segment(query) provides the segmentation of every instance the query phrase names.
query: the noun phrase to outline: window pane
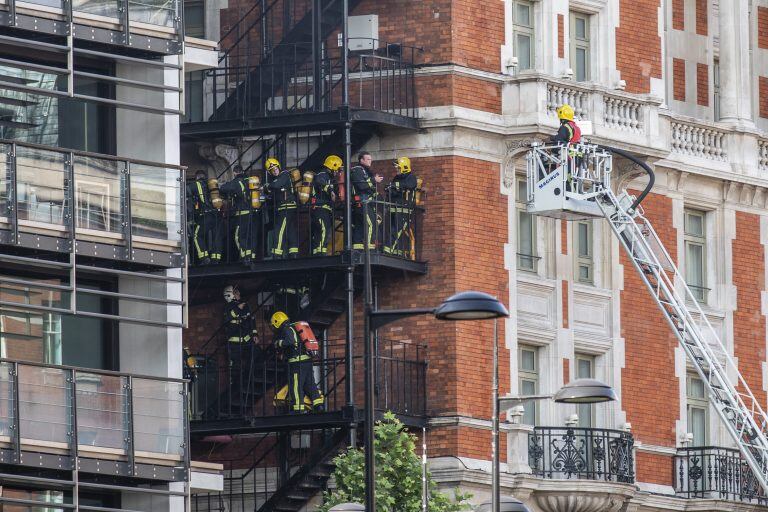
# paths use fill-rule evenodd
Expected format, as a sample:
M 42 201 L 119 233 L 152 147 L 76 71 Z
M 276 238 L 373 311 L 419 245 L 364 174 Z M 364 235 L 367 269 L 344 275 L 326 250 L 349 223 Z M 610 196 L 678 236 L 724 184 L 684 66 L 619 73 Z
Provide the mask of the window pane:
M 523 70 L 531 68 L 531 39 L 529 35 L 525 34 L 517 34 L 515 44 L 515 55 L 518 59 L 518 69 Z
M 519 242 L 518 253 L 526 255 L 533 255 L 534 242 L 533 241 L 533 218 L 531 214 L 521 211 L 519 213 Z
M 535 351 L 529 350 L 521 350 L 520 367 L 521 371 L 534 372 L 536 371 Z
M 577 378 L 593 378 L 592 367 L 592 361 L 588 359 L 577 359 Z
M 692 398 L 704 399 L 706 398 L 705 391 L 705 386 L 702 380 L 695 378 L 689 378 L 688 396 Z
M 703 276 L 703 245 L 692 243 L 686 243 L 686 264 L 687 274 L 686 279 L 689 286 L 700 287 L 704 287 Z
M 531 25 L 530 6 L 526 4 L 522 3 L 517 3 L 515 10 L 515 23 L 523 26 L 530 27 Z
M 586 40 L 587 38 L 586 18 L 576 17 L 575 22 L 575 34 L 577 38 Z
M 518 180 L 517 185 L 517 202 L 527 202 L 527 180 Z
M 693 446 L 702 446 L 706 444 L 706 409 L 698 407 L 689 406 L 688 415 L 688 431 L 693 434 Z
M 587 282 L 591 281 L 592 277 L 591 276 L 591 268 L 587 265 L 579 265 L 579 281 L 583 282 Z
M 590 428 L 593 426 L 592 417 L 592 406 L 589 404 L 579 404 L 577 408 L 577 412 L 579 419 L 578 426 L 582 428 Z
M 535 424 L 536 412 L 536 403 L 533 401 L 527 401 L 522 403 L 524 410 L 524 414 L 522 420 L 523 424 L 533 425 Z M 531 395 L 536 394 L 536 382 L 529 380 L 521 380 L 520 390 L 522 395 Z
M 704 220 L 703 215 L 687 213 L 685 217 L 685 233 L 690 235 L 697 236 L 704 236 Z
M 587 78 L 587 54 L 586 49 L 582 48 L 576 48 L 575 53 L 576 51 L 576 81 L 585 81 Z
M 591 242 L 589 234 L 589 225 L 586 223 L 578 223 L 578 257 L 591 257 Z

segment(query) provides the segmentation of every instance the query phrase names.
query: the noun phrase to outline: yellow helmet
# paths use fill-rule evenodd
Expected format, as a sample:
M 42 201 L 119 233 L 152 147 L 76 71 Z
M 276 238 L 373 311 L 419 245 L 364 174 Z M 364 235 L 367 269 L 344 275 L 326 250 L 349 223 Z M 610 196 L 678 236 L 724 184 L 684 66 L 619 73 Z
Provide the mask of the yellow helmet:
M 280 311 L 276 311 L 271 318 L 271 324 L 273 328 L 278 329 L 288 320 L 288 316 L 284 312 Z
M 557 115 L 560 120 L 565 120 L 574 121 L 574 110 L 569 104 L 564 104 L 559 107 L 556 110 Z
M 343 164 L 343 160 L 339 156 L 335 155 L 330 155 L 326 157 L 323 165 L 332 171 L 337 171 L 342 168 Z
M 265 170 L 269 171 L 273 166 L 278 166 L 276 167 L 281 168 L 279 160 L 273 157 L 269 157 L 265 162 Z
M 400 157 L 394 161 L 394 164 L 400 174 L 406 174 L 411 172 L 411 163 L 409 157 Z

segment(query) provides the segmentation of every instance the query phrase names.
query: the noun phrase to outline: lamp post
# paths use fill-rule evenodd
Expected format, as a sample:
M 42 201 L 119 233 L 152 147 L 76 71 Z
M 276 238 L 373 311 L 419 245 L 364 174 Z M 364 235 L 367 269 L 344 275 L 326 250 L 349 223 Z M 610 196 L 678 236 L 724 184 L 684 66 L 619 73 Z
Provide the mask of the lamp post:
M 375 495 L 374 416 L 375 417 L 373 336 L 374 331 L 387 324 L 404 318 L 432 313 L 437 320 L 450 320 L 455 321 L 492 319 L 509 316 L 507 309 L 498 299 L 486 293 L 474 291 L 461 292 L 450 297 L 436 308 L 425 308 L 382 310 L 375 309 L 373 305 L 370 248 L 365 235 L 364 289 L 365 301 L 364 324 L 365 366 L 365 512 L 376 512 Z M 364 219 L 367 218 L 368 203 L 364 203 Z
M 493 378 L 493 407 L 492 430 L 492 455 L 493 459 L 492 472 L 492 491 L 491 502 L 482 504 L 478 510 L 494 512 L 524 512 L 530 510 L 521 503 L 517 509 L 516 504 L 501 499 L 500 494 L 499 420 L 500 411 L 505 410 L 524 401 L 535 401 L 553 399 L 556 403 L 575 404 L 591 404 L 618 400 L 615 392 L 610 386 L 594 379 L 577 379 L 567 384 L 554 394 L 498 397 L 498 343 L 495 335 L 494 339 Z

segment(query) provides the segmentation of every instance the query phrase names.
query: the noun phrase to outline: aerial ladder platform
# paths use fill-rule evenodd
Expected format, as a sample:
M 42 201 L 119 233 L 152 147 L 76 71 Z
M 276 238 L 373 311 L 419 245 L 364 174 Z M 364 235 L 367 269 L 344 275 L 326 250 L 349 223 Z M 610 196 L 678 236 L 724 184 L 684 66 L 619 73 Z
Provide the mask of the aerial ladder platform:
M 711 402 L 764 491 L 768 494 L 768 417 L 702 309 L 643 211 L 641 204 L 654 185 L 654 173 L 647 164 L 630 154 L 618 149 L 585 143 L 560 145 L 533 142 L 525 154 L 528 188 L 527 209 L 530 213 L 569 220 L 605 218 L 678 339 L 692 365 L 705 384 Z M 627 158 L 646 172 L 649 180 L 637 198 L 625 189 L 614 192 L 612 186 L 614 154 Z

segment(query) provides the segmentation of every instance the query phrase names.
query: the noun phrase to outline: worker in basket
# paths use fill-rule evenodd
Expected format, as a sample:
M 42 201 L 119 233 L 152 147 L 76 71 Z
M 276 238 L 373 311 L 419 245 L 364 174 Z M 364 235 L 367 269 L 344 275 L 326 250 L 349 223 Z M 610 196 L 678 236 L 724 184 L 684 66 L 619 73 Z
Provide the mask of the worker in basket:
M 568 161 L 566 183 L 566 190 L 571 191 L 573 188 L 573 175 L 574 169 L 579 169 L 583 161 L 583 154 L 574 147 L 581 142 L 581 129 L 574 120 L 574 109 L 568 104 L 563 104 L 555 110 L 560 121 L 560 126 L 556 134 L 550 137 L 550 142 L 562 145 L 568 145 Z M 549 172 L 553 172 L 554 168 L 550 167 Z M 552 155 L 553 157 L 557 158 L 561 155 Z
M 313 411 L 322 411 L 324 407 L 324 398 L 320 392 L 314 378 L 312 359 L 318 354 L 318 343 L 308 323 L 304 322 L 291 323 L 285 313 L 281 311 L 277 311 L 272 315 L 270 323 L 276 334 L 274 343 L 277 349 L 282 350 L 288 360 L 288 378 L 287 393 L 291 398 L 291 414 L 299 414 L 306 411 L 305 401 L 308 397 Z M 279 390 L 276 400 L 281 394 L 287 394 Z

